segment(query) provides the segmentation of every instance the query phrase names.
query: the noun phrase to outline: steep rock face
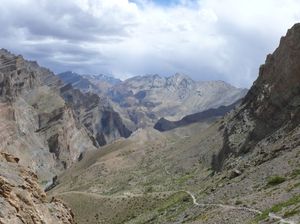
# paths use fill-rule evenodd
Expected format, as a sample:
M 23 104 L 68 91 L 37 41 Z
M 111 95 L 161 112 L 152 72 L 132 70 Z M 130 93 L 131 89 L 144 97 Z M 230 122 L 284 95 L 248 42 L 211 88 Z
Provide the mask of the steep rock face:
M 30 224 L 43 223 L 49 223 L 71 224 L 75 223 L 73 218 L 73 214 L 69 208 L 59 200 L 54 199 L 50 202 L 47 202 L 45 194 L 39 186 L 37 182 L 37 177 L 34 173 L 18 164 L 19 159 L 6 153 L 0 153 L 0 224 L 19 224 L 26 223 Z
M 96 85 L 86 78 L 76 73 L 70 71 L 66 71 L 68 72 L 65 72 L 58 74 L 58 77 L 66 84 L 72 84 L 73 87 L 80 90 L 85 93 L 88 92 L 101 93 L 101 91 Z
M 66 84 L 72 84 L 74 88 L 80 89 L 83 92 L 90 92 L 95 93 L 102 97 L 107 98 L 115 111 L 119 113 L 123 121 L 129 129 L 134 130 L 141 127 L 147 127 L 152 126 L 162 117 L 171 120 L 178 120 L 189 114 L 197 113 L 212 108 L 217 108 L 223 105 L 228 106 L 246 95 L 247 90 L 236 88 L 222 81 L 218 81 L 196 82 L 187 76 L 180 74 L 176 74 L 168 78 L 156 75 L 137 76 L 123 81 L 110 77 L 102 75 L 95 76 L 89 75 L 81 75 L 71 72 L 66 72 L 58 75 Z
M 104 98 L 92 93 L 83 93 L 79 90 L 73 88 L 70 84 L 61 88 L 61 94 L 67 103 L 71 105 L 71 106 L 75 112 L 77 120 L 86 127 L 90 136 L 93 141 L 95 146 L 102 146 L 115 140 L 121 137 L 125 137 L 126 138 L 130 136 L 131 132 L 123 123 L 121 118 L 118 113 L 113 110 L 108 101 Z
M 102 74 L 98 75 L 80 75 L 76 73 L 69 71 L 61 73 L 57 76 L 66 84 L 72 84 L 73 88 L 80 89 L 83 93 L 90 92 L 95 93 L 100 95 L 105 94 L 108 90 L 110 88 L 114 85 L 115 85 L 121 82 L 121 80 L 108 76 Z
M 92 83 L 97 86 L 98 90 L 99 90 L 104 93 L 106 93 L 109 89 L 115 85 L 116 85 L 122 82 L 120 79 L 115 78 L 111 76 L 105 75 L 104 74 L 94 75 L 84 74 L 83 77 L 87 79 Z
M 156 75 L 140 76 L 132 78 L 112 87 L 108 94 L 112 100 L 117 111 L 121 113 L 122 116 L 133 122 L 138 127 L 143 127 L 155 124 L 161 117 L 171 120 L 177 120 L 189 114 L 200 112 L 208 109 L 215 108 L 223 105 L 228 106 L 244 96 L 246 94 L 246 90 L 236 88 L 224 82 L 218 81 L 196 82 L 185 75 L 175 74 L 175 75 L 167 78 Z
M 296 146 L 299 142 L 298 140 L 290 137 L 297 134 L 300 121 L 300 24 L 296 24 L 288 31 L 286 36 L 281 39 L 279 46 L 272 55 L 268 55 L 265 64 L 260 67 L 259 76 L 246 96 L 240 108 L 225 119 L 226 125 L 224 132 L 224 144 L 223 148 L 213 160 L 213 166 L 216 170 L 220 170 L 223 166 L 224 160 L 232 154 L 237 155 L 241 155 L 253 151 L 258 150 L 262 144 L 270 144 L 282 141 L 282 147 L 276 147 L 268 152 L 263 153 L 265 158 L 270 158 L 266 155 L 275 154 L 274 149 L 276 153 Z
M 16 56 L 5 50 L 0 50 L 0 104 L 1 122 L 0 129 L 1 147 L 0 151 L 4 151 L 21 158 L 20 164 L 31 167 L 41 178 L 42 182 L 57 174 L 77 160 L 83 151 L 94 149 L 94 147 L 88 136 L 84 127 L 77 122 L 71 109 L 59 95 L 58 89 L 61 82 L 55 75 L 48 70 L 40 67 L 34 62 L 25 61 L 21 56 Z

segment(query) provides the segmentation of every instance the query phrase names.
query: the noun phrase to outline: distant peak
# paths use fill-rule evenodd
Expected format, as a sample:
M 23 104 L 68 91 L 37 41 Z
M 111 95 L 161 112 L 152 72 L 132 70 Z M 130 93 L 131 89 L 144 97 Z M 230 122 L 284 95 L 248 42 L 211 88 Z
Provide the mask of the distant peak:
M 179 73 L 175 73 L 175 75 L 173 76 L 178 77 L 189 77 L 187 75 Z
M 72 71 L 64 71 L 66 72 L 59 73 L 58 76 L 80 76 L 80 75 Z
M 185 74 L 179 73 L 175 73 L 174 75 L 169 77 L 169 79 L 177 80 L 180 81 L 185 79 L 188 80 L 193 81 L 192 78 Z

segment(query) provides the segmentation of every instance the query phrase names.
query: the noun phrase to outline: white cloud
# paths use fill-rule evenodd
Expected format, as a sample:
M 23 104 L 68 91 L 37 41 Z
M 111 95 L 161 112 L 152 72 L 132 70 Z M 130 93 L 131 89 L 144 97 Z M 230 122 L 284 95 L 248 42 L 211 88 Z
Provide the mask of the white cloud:
M 0 32 L 1 47 L 5 47 L 14 52 L 23 54 L 58 72 L 69 69 L 86 73 L 111 73 L 121 78 L 149 73 L 158 73 L 164 75 L 171 75 L 177 72 L 187 73 L 197 80 L 221 79 L 239 86 L 250 86 L 257 76 L 259 66 L 264 60 L 266 54 L 272 52 L 277 45 L 280 37 L 300 18 L 300 0 L 238 0 L 182 0 L 177 4 L 166 7 L 159 6 L 148 0 L 139 0 L 135 3 L 124 0 L 67 0 L 63 1 L 55 0 L 2 0 L 0 7 L 0 21 L 3 26 Z

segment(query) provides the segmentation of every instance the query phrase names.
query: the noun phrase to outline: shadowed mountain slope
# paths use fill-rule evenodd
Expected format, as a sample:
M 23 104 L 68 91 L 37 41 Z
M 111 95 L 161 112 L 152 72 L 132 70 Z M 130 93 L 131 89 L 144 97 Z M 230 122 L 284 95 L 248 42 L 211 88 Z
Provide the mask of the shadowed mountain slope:
M 75 112 L 75 115 L 78 121 L 85 126 L 88 131 L 89 135 L 93 141 L 95 146 L 102 146 L 115 140 L 121 137 L 125 137 L 126 138 L 130 136 L 131 132 L 123 123 L 121 118 L 119 114 L 113 110 L 106 98 L 99 96 L 93 93 L 82 93 L 80 90 L 72 88 L 70 84 L 61 88 L 61 94 L 67 103 L 72 107 Z
M 240 100 L 228 106 L 222 106 L 218 108 L 214 109 L 209 109 L 202 112 L 197 113 L 185 116 L 181 120 L 177 121 L 170 121 L 164 118 L 162 118 L 154 125 L 154 129 L 155 129 L 162 132 L 165 131 L 171 130 L 175 128 L 186 126 L 194 123 L 201 122 L 205 122 L 213 121 L 223 116 L 227 113 L 234 109 L 236 107 L 241 103 L 241 100 Z
M 246 94 L 247 90 L 234 87 L 227 83 L 220 81 L 197 82 L 185 75 L 180 74 L 176 74 L 168 78 L 157 75 L 138 76 L 126 80 L 114 86 L 109 90 L 108 94 L 111 99 L 113 104 L 123 117 L 133 122 L 135 126 L 140 127 L 152 126 L 162 117 L 172 120 L 177 120 L 189 114 L 200 112 L 213 108 L 217 108 L 223 105 L 228 106 L 241 98 Z
M 246 95 L 247 90 L 234 87 L 227 83 L 220 81 L 209 81 L 197 82 L 185 75 L 179 74 L 166 78 L 158 75 L 152 75 L 138 76 L 122 81 L 106 76 L 101 75 L 97 76 L 87 75 L 81 75 L 71 72 L 66 72 L 58 75 L 63 80 L 65 84 L 70 84 L 84 92 L 92 92 L 97 94 L 102 97 L 106 97 L 110 102 L 115 111 L 119 113 L 126 126 L 133 130 L 142 127 L 151 127 L 162 117 L 173 120 L 177 120 L 187 115 L 222 106 L 228 106 Z

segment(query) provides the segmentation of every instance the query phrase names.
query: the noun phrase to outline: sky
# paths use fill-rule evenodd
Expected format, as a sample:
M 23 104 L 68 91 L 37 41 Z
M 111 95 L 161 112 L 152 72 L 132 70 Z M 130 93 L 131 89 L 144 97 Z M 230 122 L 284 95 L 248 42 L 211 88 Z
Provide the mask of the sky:
M 16 54 L 22 54 L 25 58 L 38 61 L 40 65 L 47 67 L 57 73 L 69 70 L 80 73 L 99 74 L 111 74 L 118 78 L 125 79 L 136 75 L 153 74 L 169 76 L 178 72 L 188 75 L 195 80 L 222 80 L 239 87 L 249 87 L 257 77 L 259 66 L 264 63 L 266 55 L 273 52 L 278 45 L 281 36 L 285 35 L 288 28 L 300 20 L 300 0 L 144 0 L 6 0 L 1 0 L 0 9 L 0 21 L 2 25 L 0 32 L 0 48 L 5 48 Z

